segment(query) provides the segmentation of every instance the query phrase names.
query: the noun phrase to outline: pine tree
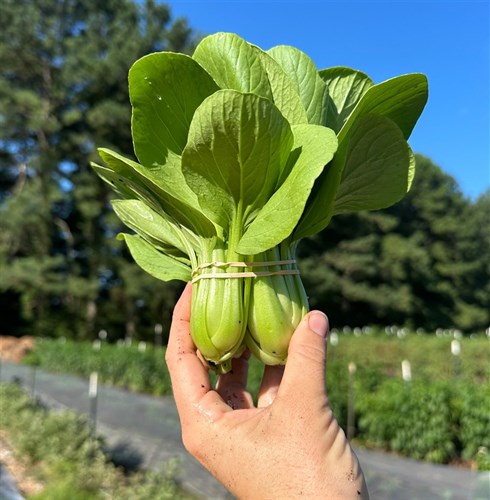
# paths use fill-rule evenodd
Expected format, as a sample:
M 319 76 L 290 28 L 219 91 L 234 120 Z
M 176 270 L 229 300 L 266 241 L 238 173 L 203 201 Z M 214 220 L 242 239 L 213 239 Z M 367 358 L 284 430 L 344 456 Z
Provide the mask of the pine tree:
M 120 280 L 111 260 L 120 250 L 107 245 L 108 192 L 89 168 L 89 162 L 96 157 L 96 146 L 103 146 L 131 154 L 130 108 L 127 85 L 127 74 L 132 62 L 147 53 L 160 50 L 190 52 L 194 45 L 193 34 L 184 19 L 172 21 L 168 7 L 151 1 L 111 0 L 105 2 L 70 0 L 4 0 L 0 20 L 0 171 L 0 265 L 2 270 L 0 280 L 1 303 L 20 301 L 23 316 L 37 332 L 52 334 L 54 329 L 69 335 L 77 331 L 82 335 L 97 325 L 97 309 L 103 289 L 112 286 L 106 280 Z
M 387 210 L 334 217 L 328 229 L 303 245 L 301 266 L 312 307 L 318 307 L 327 311 L 333 325 L 361 326 L 374 323 L 384 325 L 397 324 L 434 330 L 438 328 L 458 328 L 464 331 L 482 331 L 490 322 L 490 273 L 489 228 L 490 210 L 488 193 L 474 203 L 464 197 L 454 179 L 425 157 L 417 155 L 417 173 L 411 190 L 403 200 Z

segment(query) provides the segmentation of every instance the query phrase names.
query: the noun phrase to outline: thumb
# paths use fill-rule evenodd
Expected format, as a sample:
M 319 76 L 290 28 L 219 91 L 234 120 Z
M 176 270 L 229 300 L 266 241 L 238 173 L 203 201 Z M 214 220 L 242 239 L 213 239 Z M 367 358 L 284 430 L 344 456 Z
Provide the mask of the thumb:
M 319 311 L 312 311 L 306 315 L 298 326 L 292 337 L 289 345 L 287 362 L 279 391 L 288 396 L 301 397 L 308 399 L 318 397 L 325 394 L 326 348 L 326 338 L 328 333 L 329 325 L 327 316 Z

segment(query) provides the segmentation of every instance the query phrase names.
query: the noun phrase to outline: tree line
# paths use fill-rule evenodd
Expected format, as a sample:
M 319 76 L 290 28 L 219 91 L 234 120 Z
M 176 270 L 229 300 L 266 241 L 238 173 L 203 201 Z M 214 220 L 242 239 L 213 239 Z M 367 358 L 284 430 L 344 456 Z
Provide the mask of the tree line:
M 112 195 L 90 168 L 90 161 L 98 159 L 95 147 L 105 146 L 131 156 L 131 116 L 126 77 L 132 62 L 148 53 L 164 50 L 192 53 L 199 37 L 184 19 L 173 19 L 169 7 L 153 1 L 112 0 L 102 3 L 90 0 L 4 0 L 0 24 L 0 333 L 92 338 L 103 328 L 112 340 L 121 337 L 151 338 L 160 322 L 166 333 L 174 304 L 183 284 L 159 282 L 139 269 L 115 236 L 123 229 L 109 206 Z M 327 230 L 302 244 L 299 263 L 312 306 L 326 310 L 333 325 L 397 324 L 428 329 L 457 328 L 467 332 L 484 329 L 490 324 L 489 192 L 474 201 L 465 198 L 454 180 L 425 157 L 418 155 L 417 173 L 412 190 L 404 200 L 388 210 L 335 217 Z

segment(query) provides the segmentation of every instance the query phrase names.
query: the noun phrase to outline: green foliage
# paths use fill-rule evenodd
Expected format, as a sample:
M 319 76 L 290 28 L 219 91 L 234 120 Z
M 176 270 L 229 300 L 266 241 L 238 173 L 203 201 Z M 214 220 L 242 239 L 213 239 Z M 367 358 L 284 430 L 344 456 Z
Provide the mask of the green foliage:
M 450 381 L 431 381 L 422 379 L 409 384 L 400 380 L 388 380 L 382 383 L 375 392 L 359 391 L 357 402 L 357 409 L 359 413 L 359 436 L 367 444 L 394 451 L 414 458 L 444 464 L 459 455 L 465 460 L 473 460 L 484 469 L 484 450 L 489 444 L 490 418 L 488 412 L 490 401 L 488 386 L 468 383 L 454 383 Z
M 487 339 L 483 335 L 476 339 L 460 338 L 461 352 L 457 360 L 451 353 L 452 336 L 446 335 L 439 336 L 417 335 L 398 329 L 402 337 L 373 332 L 369 335 L 340 334 L 338 346 L 329 345 L 327 379 L 327 389 L 334 412 L 341 425 L 345 428 L 347 424 L 349 377 L 347 363 L 354 361 L 357 368 L 353 384 L 354 405 L 357 429 L 356 438 L 365 445 L 393 451 L 403 455 L 439 463 L 446 463 L 454 459 L 461 459 L 478 463 L 478 450 L 487 446 L 490 433 L 489 396 L 489 376 L 490 350 Z M 401 364 L 404 359 L 411 362 L 412 382 L 402 382 Z
M 155 50 L 189 51 L 195 46 L 192 32 L 183 19 L 172 22 L 168 6 L 150 1 L 112 0 L 106 3 L 48 0 L 36 2 L 5 0 L 2 4 L 0 24 L 0 106 L 3 115 L 0 124 L 0 296 L 8 313 L 2 326 L 10 333 L 26 333 L 53 336 L 69 335 L 78 338 L 88 338 L 98 329 L 109 327 L 100 323 L 112 313 L 108 300 L 114 294 L 126 303 L 120 308 L 127 314 L 112 326 L 120 327 L 122 335 L 130 336 L 149 313 L 154 317 L 164 309 L 167 316 L 174 300 L 175 287 L 155 293 L 155 280 L 149 279 L 130 262 L 123 247 L 107 243 L 106 234 L 118 233 L 109 211 L 107 190 L 88 170 L 89 161 L 95 157 L 94 145 L 102 143 L 131 154 L 130 111 L 126 72 L 136 59 Z
M 62 341 L 45 340 L 37 340 L 36 349 L 24 359 L 27 364 L 31 364 L 34 358 L 38 365 L 50 371 L 75 373 L 88 378 L 93 371 L 98 371 L 100 381 L 106 383 L 136 391 L 158 395 L 171 394 L 170 378 L 164 362 L 165 351 L 148 345 L 144 351 L 136 345 L 131 346 L 102 344 L 99 350 L 95 350 L 92 344 L 84 342 Z
M 386 325 L 396 324 L 413 328 L 422 327 L 427 330 L 458 328 L 469 333 L 484 330 L 490 322 L 488 287 L 490 283 L 488 218 L 490 213 L 488 192 L 474 203 L 462 197 L 454 180 L 428 159 L 417 154 L 417 172 L 410 191 L 404 199 L 389 209 L 378 212 L 342 215 L 333 218 L 327 230 L 303 244 L 300 248 L 302 274 L 312 307 L 327 311 L 333 325 L 339 326 L 348 325 L 352 327 L 375 323 Z
M 357 399 L 357 406 L 360 414 L 359 425 L 361 435 L 365 435 L 368 443 L 372 440 L 378 447 L 385 448 L 418 459 L 439 463 L 446 463 L 455 455 L 455 447 L 453 431 L 450 384 L 446 382 L 434 382 L 429 384 L 425 381 L 416 382 L 409 384 L 399 380 L 394 381 L 390 380 L 381 384 L 377 391 L 373 393 L 362 392 Z
M 485 450 L 490 449 L 490 386 L 487 384 L 482 386 L 473 385 L 469 385 L 459 388 L 460 410 L 460 437 L 462 449 L 462 456 L 466 459 L 473 459 L 476 457 L 478 461 L 484 462 L 485 454 Z M 488 451 L 486 451 L 486 459 L 488 462 Z
M 96 159 L 95 146 L 102 144 L 131 157 L 130 110 L 127 77 L 129 68 L 138 58 L 156 51 L 168 50 L 190 54 L 196 45 L 195 35 L 183 19 L 173 20 L 168 6 L 150 1 L 114 0 L 104 2 L 3 0 L 0 21 L 0 138 L 0 311 L 2 333 L 92 339 L 101 328 L 107 330 L 111 341 L 123 337 L 150 340 L 156 322 L 164 324 L 164 340 L 168 330 L 172 308 L 182 287 L 172 284 L 163 285 L 134 265 L 122 242 L 114 240 L 122 227 L 110 209 L 108 189 L 89 171 L 89 162 Z M 371 214 L 337 214 L 322 234 L 301 242 L 299 264 L 311 306 L 327 311 L 333 325 L 396 324 L 429 330 L 455 327 L 469 333 L 487 328 L 490 323 L 490 191 L 473 201 L 463 197 L 455 181 L 428 159 L 417 155 L 417 170 L 409 195 L 392 208 Z M 358 100 L 377 86 L 364 73 L 337 67 L 317 73 L 331 90 L 328 114 L 323 118 L 310 111 L 311 120 L 329 119 L 328 125 L 338 134 Z M 294 84 L 271 54 L 263 54 L 260 59 L 270 79 L 269 88 L 259 81 L 256 87 L 264 90 L 290 122 L 305 123 L 308 119 L 303 102 L 311 95 L 314 101 L 322 100 L 322 84 L 292 92 Z M 410 114 L 393 112 L 405 133 L 409 128 Z M 301 70 L 306 76 L 312 65 L 301 57 Z M 230 73 L 215 70 L 215 82 Z M 341 209 L 349 200 L 342 195 L 337 208 Z M 358 164 L 352 160 L 349 172 L 356 174 Z M 327 213 L 332 207 L 325 205 L 319 212 Z M 406 80 L 394 80 L 395 89 Z M 327 195 L 317 203 L 328 205 Z M 287 67 L 286 57 L 276 56 Z M 223 67 L 230 62 L 223 53 Z M 363 151 L 362 140 L 354 150 Z M 178 54 L 182 61 L 191 58 Z
M 414 378 L 442 381 L 455 377 L 466 382 L 480 384 L 486 383 L 489 379 L 490 347 L 487 340 L 483 334 L 473 339 L 466 337 L 460 339 L 461 353 L 456 360 L 451 354 L 451 343 L 453 338 L 448 332 L 437 335 L 431 334 L 416 334 L 405 329 L 389 326 L 387 335 L 384 330 L 376 332 L 375 328 L 370 328 L 370 334 L 351 333 L 340 333 L 338 346 L 329 346 L 329 356 L 333 364 L 342 363 L 345 367 L 351 361 L 355 362 L 361 374 L 358 378 L 364 380 L 367 374 L 363 370 L 375 371 L 379 376 L 373 378 L 394 377 L 401 377 L 401 364 L 403 360 L 409 360 Z M 368 388 L 375 389 L 371 384 Z M 397 333 L 391 333 L 394 329 Z
M 477 466 L 478 470 L 485 471 L 490 471 L 490 453 L 488 449 L 488 448 L 483 447 L 478 450 L 476 457 Z
M 0 404 L 3 410 L 0 415 L 0 428 L 6 430 L 16 452 L 29 461 L 31 465 L 46 485 L 42 492 L 32 497 L 37 500 L 94 499 L 104 499 L 134 498 L 142 500 L 167 499 L 188 499 L 193 498 L 181 490 L 173 479 L 176 471 L 171 462 L 159 473 L 138 472 L 127 476 L 113 465 L 103 451 L 103 444 L 101 440 L 92 436 L 91 428 L 82 418 L 70 412 L 53 412 L 40 407 L 25 394 L 19 387 L 12 384 L 0 384 Z
M 402 338 L 371 330 L 371 334 L 339 334 L 337 346 L 328 345 L 327 393 L 335 415 L 344 430 L 347 424 L 349 381 L 348 363 L 355 361 L 357 367 L 353 384 L 357 434 L 356 439 L 367 445 L 389 450 L 411 457 L 441 463 L 457 459 L 476 462 L 483 471 L 490 446 L 490 416 L 487 411 L 490 406 L 489 372 L 490 352 L 488 341 L 483 335 L 478 338 L 462 338 L 458 365 L 451 353 L 451 336 L 419 335 L 403 332 Z M 35 351 L 25 362 L 35 361 L 47 370 L 76 373 L 86 377 L 93 371 L 98 371 L 101 380 L 114 385 L 157 395 L 171 395 L 170 379 L 164 360 L 164 351 L 148 347 L 144 353 L 133 347 L 102 344 L 100 351 L 94 351 L 92 344 L 44 340 L 38 342 Z M 249 367 L 248 388 L 256 400 L 264 369 L 264 365 L 252 356 Z M 410 360 L 413 379 L 412 383 L 401 382 L 401 364 L 403 360 Z M 27 398 L 13 405 L 11 409 L 21 415 L 33 404 Z M 26 439 L 26 446 L 37 449 L 37 439 Z

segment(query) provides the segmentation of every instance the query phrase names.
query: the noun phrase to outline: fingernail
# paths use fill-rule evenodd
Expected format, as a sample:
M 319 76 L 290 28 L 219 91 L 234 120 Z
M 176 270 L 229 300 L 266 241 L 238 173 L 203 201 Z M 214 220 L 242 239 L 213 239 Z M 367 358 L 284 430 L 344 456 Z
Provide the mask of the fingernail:
M 326 337 L 328 326 L 328 320 L 327 316 L 323 313 L 319 311 L 315 311 L 309 314 L 308 323 L 310 329 L 322 337 Z

